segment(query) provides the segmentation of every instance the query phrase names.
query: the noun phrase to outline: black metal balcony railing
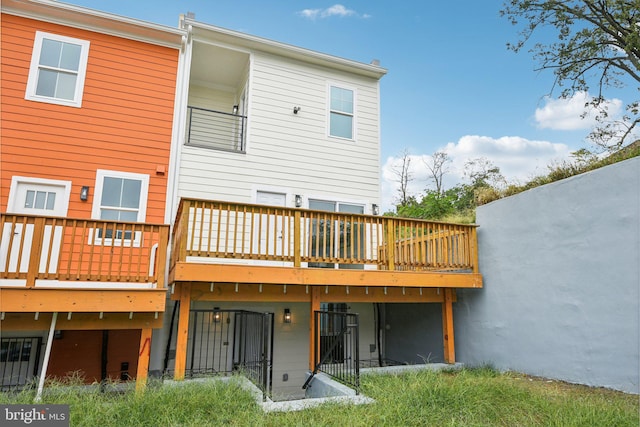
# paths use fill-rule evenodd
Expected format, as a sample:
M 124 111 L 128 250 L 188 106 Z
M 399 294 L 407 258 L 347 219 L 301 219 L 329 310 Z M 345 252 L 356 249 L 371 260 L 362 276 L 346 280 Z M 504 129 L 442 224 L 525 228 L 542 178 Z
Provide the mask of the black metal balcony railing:
M 201 108 L 192 106 L 188 106 L 187 125 L 187 144 L 195 146 L 220 150 L 238 152 L 245 152 L 245 142 L 246 116 Z

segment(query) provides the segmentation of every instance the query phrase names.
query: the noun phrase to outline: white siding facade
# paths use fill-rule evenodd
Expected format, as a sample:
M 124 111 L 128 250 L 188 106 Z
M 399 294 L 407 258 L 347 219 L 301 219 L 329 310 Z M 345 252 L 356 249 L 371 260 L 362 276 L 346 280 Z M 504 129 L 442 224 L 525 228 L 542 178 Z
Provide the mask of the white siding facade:
M 371 203 L 379 204 L 379 79 L 259 51 L 250 52 L 248 81 L 239 85 L 237 89 L 207 87 L 198 82 L 191 82 L 189 89 L 188 105 L 228 112 L 239 102 L 243 89 L 247 87 L 246 103 L 243 112 L 247 117 L 245 151 L 233 152 L 182 144 L 178 191 L 178 197 L 255 203 L 257 191 L 274 191 L 287 194 L 288 205 L 292 207 L 294 194 L 302 194 L 305 208 L 308 198 L 351 202 L 365 205 L 365 213 L 371 213 Z M 350 140 L 328 136 L 329 89 L 332 85 L 354 90 L 354 139 Z M 300 111 L 295 115 L 293 107 L 299 107 Z

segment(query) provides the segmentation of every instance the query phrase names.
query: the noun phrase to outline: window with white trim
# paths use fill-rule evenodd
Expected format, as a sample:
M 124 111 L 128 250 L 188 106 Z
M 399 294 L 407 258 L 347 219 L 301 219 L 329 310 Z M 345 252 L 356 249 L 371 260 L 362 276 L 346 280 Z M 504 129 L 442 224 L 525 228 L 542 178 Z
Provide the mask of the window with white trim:
M 89 41 L 37 31 L 35 37 L 26 91 L 25 99 L 29 100 L 59 104 L 77 107 L 81 107 L 88 56 Z
M 348 139 L 354 139 L 354 90 L 343 88 L 336 86 L 330 86 L 329 102 L 330 106 L 329 111 L 329 136 Z
M 93 203 L 92 218 L 97 219 L 121 222 L 144 222 L 146 217 L 146 211 L 149 180 L 149 175 L 105 170 L 98 170 L 96 174 L 95 196 Z M 98 240 L 103 238 L 110 239 L 104 242 L 105 245 L 112 244 L 130 243 L 133 237 L 133 245 L 138 245 L 141 233 L 137 232 L 132 236 L 132 231 L 126 228 L 114 230 L 115 229 L 107 227 L 105 231 L 98 229 L 96 236 L 95 243 L 104 243 Z

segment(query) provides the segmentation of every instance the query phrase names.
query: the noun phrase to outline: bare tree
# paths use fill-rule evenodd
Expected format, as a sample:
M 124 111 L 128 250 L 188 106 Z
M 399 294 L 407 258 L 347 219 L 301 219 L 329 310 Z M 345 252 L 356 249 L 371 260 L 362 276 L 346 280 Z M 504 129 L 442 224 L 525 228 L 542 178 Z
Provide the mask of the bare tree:
M 391 169 L 395 176 L 396 175 L 399 186 L 398 190 L 399 196 L 399 205 L 406 206 L 410 199 L 410 195 L 408 193 L 408 184 L 412 181 L 413 177 L 409 170 L 411 161 L 409 150 L 405 148 L 400 156 L 400 164 L 396 164 Z
M 435 184 L 435 190 L 438 195 L 442 195 L 444 193 L 443 182 L 444 175 L 449 172 L 448 165 L 451 161 L 451 160 L 446 152 L 440 150 L 431 155 L 428 160 L 424 160 L 425 165 L 429 173 L 429 179 Z
M 640 102 L 637 98 L 629 103 L 621 120 L 610 118 L 607 109 L 608 103 L 604 95 L 605 89 L 624 87 L 629 82 L 638 89 L 640 81 L 640 0 L 506 0 L 501 11 L 514 25 L 524 23 L 519 42 L 508 45 L 508 49 L 519 52 L 536 31 L 555 30 L 557 34 L 553 41 L 546 44 L 538 41 L 530 50 L 540 65 L 538 70 L 552 70 L 555 75 L 555 86 L 565 86 L 561 93 L 561 97 L 567 98 L 580 91 L 588 92 L 589 88 L 595 88 L 597 93 L 585 106 L 595 107 L 599 124 L 591 133 L 590 139 L 603 148 L 614 150 L 634 140 L 634 129 L 640 122 Z

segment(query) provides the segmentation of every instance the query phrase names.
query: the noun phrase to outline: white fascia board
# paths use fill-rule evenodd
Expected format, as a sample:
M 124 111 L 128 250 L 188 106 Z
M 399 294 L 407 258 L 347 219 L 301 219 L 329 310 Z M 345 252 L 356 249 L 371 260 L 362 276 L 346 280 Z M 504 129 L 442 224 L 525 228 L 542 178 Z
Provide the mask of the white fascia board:
M 185 30 L 144 21 L 51 0 L 1 0 L 1 12 L 23 17 L 106 34 L 172 48 L 180 48 L 186 35 Z
M 202 40 L 215 40 L 230 45 L 241 46 L 250 49 L 279 55 L 342 70 L 372 78 L 381 79 L 388 71 L 379 66 L 359 62 L 275 41 L 196 21 L 189 18 L 183 18 L 181 24 L 186 27 L 191 26 L 193 30 L 193 34 Z

